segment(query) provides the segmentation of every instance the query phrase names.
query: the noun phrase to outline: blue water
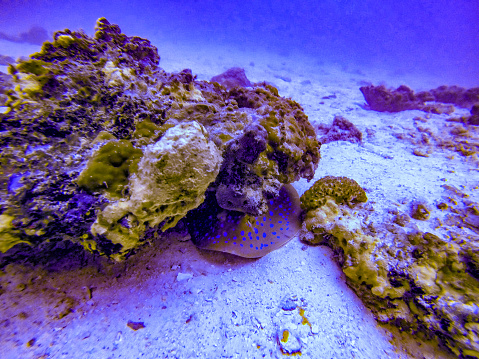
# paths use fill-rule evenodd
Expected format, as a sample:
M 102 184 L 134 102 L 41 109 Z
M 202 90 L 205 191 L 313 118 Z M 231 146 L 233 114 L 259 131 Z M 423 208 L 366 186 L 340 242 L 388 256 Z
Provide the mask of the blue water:
M 393 1 L 360 0 L 290 1 L 267 0 L 217 1 L 210 0 L 114 1 L 50 1 L 46 0 L 26 1 L 2 1 L 0 8 L 0 54 L 6 55 L 10 45 L 13 49 L 16 41 L 37 43 L 57 30 L 68 28 L 74 30 L 82 28 L 87 34 L 92 35 L 95 21 L 104 15 L 110 22 L 118 24 L 126 35 L 136 35 L 150 39 L 162 55 L 161 42 L 216 46 L 220 51 L 223 46 L 234 46 L 250 51 L 265 50 L 285 56 L 294 51 L 316 57 L 320 63 L 334 63 L 347 66 L 378 67 L 387 68 L 398 73 L 412 71 L 443 78 L 445 84 L 454 84 L 470 87 L 479 85 L 479 1 L 419 0 Z

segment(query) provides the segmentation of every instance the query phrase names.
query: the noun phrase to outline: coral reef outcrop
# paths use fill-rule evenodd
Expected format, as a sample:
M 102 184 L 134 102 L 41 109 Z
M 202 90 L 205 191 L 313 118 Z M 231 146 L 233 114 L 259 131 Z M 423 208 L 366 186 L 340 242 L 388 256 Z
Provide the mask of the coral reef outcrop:
M 360 90 L 364 96 L 367 103 L 372 110 L 384 112 L 398 112 L 406 110 L 419 110 L 432 113 L 452 113 L 455 108 L 451 105 L 444 104 L 452 104 L 466 108 L 471 108 L 474 104 L 479 103 L 479 88 L 466 89 L 456 86 L 441 86 L 435 89 L 416 93 L 411 89 L 403 84 L 396 89 L 389 89 L 382 85 L 376 86 L 370 85 L 361 87 Z
M 52 41 L 44 43 L 40 52 L 9 66 L 9 74 L 0 92 L 0 146 L 1 150 L 0 193 L 1 210 L 0 235 L 1 262 L 14 260 L 40 248 L 62 247 L 65 241 L 78 244 L 90 250 L 119 259 L 130 253 L 155 233 L 172 227 L 189 212 L 201 204 L 206 192 L 215 194 L 221 207 L 256 215 L 267 210 L 267 202 L 278 195 L 282 185 L 303 178 L 311 179 L 320 159 L 319 147 L 314 130 L 300 105 L 292 100 L 279 96 L 277 89 L 265 83 L 250 84 L 243 72 L 233 71 L 241 81 L 232 87 L 222 81 L 216 82 L 200 81 L 187 69 L 177 73 L 167 73 L 159 65 L 158 51 L 148 40 L 123 34 L 119 27 L 102 18 L 97 23 L 95 35 L 91 38 L 81 31 L 62 30 L 55 33 Z
M 374 313 L 380 322 L 393 324 L 416 335 L 422 335 L 428 339 L 436 339 L 459 357 L 479 357 L 479 282 L 478 269 L 479 237 L 478 204 L 469 200 L 467 195 L 457 189 L 445 187 L 448 197 L 437 203 L 438 214 L 423 203 L 412 203 L 404 208 L 391 209 L 385 218 L 379 218 L 371 204 L 361 203 L 354 207 L 343 204 L 336 198 L 343 198 L 342 186 L 333 186 L 339 193 L 311 190 L 303 195 L 304 221 L 300 236 L 304 241 L 315 244 L 326 244 L 332 248 L 349 284 Z M 418 222 L 433 221 L 437 231 L 419 231 Z

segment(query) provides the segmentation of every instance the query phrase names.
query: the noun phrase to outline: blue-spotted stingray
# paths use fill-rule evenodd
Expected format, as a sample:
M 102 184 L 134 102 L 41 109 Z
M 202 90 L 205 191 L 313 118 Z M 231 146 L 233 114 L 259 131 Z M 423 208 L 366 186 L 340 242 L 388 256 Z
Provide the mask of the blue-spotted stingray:
M 225 252 L 248 258 L 256 258 L 261 257 L 281 247 L 292 239 L 297 233 L 301 227 L 300 216 L 300 198 L 293 186 L 287 184 L 282 187 L 278 197 L 269 201 L 267 213 L 256 217 L 240 212 L 225 210 L 218 206 L 213 196 L 209 196 L 200 208 L 187 215 L 187 226 L 193 241 L 198 248 Z

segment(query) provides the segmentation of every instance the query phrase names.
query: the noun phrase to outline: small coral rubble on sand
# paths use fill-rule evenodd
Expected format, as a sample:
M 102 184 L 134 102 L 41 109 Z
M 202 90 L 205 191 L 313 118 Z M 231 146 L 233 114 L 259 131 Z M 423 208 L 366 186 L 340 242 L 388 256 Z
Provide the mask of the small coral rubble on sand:
M 429 339 L 436 338 L 457 356 L 479 358 L 479 352 L 479 204 L 468 200 L 468 195 L 451 186 L 446 186 L 445 198 L 437 202 L 435 210 L 424 203 L 411 203 L 391 209 L 385 217 L 380 218 L 369 203 L 361 203 L 355 207 L 347 206 L 346 198 L 351 198 L 351 193 L 357 193 L 356 198 L 363 202 L 367 200 L 357 183 L 353 180 L 330 176 L 326 179 L 321 179 L 301 197 L 303 207 L 306 211 L 300 236 L 302 240 L 315 244 L 326 244 L 333 249 L 350 285 L 374 313 L 380 322 L 395 324 L 402 330 L 408 330 Z M 428 221 L 436 223 L 438 228 L 434 233 L 419 231 L 416 221 Z M 323 191 L 325 182 L 336 182 Z
M 41 51 L 9 67 L 10 78 L 2 90 L 0 137 L 1 157 L 0 188 L 0 241 L 4 259 L 20 257 L 39 249 L 53 250 L 66 241 L 118 259 L 124 257 L 157 231 L 174 227 L 187 213 L 202 203 L 206 192 L 215 194 L 220 207 L 257 215 L 266 211 L 268 200 L 277 196 L 282 185 L 303 178 L 311 179 L 320 159 L 319 146 L 314 130 L 300 105 L 292 100 L 280 97 L 276 88 L 264 83 L 227 88 L 215 82 L 198 81 L 189 69 L 171 74 L 160 68 L 158 50 L 147 40 L 122 34 L 119 27 L 102 18 L 98 22 L 93 39 L 80 31 L 63 30 L 55 33 L 53 41 L 44 43 Z
M 351 122 L 345 118 L 341 116 L 335 116 L 332 125 L 330 126 L 323 124 L 319 124 L 318 129 L 319 141 L 323 144 L 335 141 L 347 141 L 353 143 L 362 143 L 363 136 L 360 130 Z

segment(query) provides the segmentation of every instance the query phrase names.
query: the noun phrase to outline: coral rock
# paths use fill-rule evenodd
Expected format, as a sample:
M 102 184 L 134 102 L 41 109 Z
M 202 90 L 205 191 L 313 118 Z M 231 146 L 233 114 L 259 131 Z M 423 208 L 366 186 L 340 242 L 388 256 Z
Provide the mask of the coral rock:
M 439 114 L 444 113 L 451 114 L 454 110 L 454 106 L 442 104 L 441 98 L 435 98 L 431 92 L 421 92 L 416 94 L 412 89 L 404 85 L 399 86 L 397 89 L 388 89 L 383 85 L 377 86 L 371 85 L 361 87 L 360 90 L 363 94 L 367 103 L 372 110 L 383 112 L 398 112 L 406 110 L 420 110 L 426 112 Z M 436 101 L 436 103 L 431 104 L 427 104 L 426 101 Z M 461 106 L 465 103 L 461 102 Z
M 473 104 L 471 111 L 471 115 L 468 120 L 468 123 L 472 125 L 479 126 L 479 103 L 478 103 L 474 105 Z
M 212 82 L 216 82 L 222 85 L 228 89 L 231 89 L 235 87 L 248 87 L 252 85 L 246 76 L 244 69 L 238 67 L 234 67 L 229 69 L 223 73 L 219 75 L 212 77 L 210 81 Z
M 467 89 L 457 86 L 446 86 L 444 85 L 430 91 L 433 96 L 435 101 L 445 103 L 450 103 L 465 108 L 469 108 L 475 104 L 479 103 L 479 87 Z
M 363 94 L 369 106 L 372 110 L 384 112 L 398 112 L 406 110 L 417 109 L 423 106 L 423 101 L 417 98 L 412 90 L 408 87 L 403 85 L 394 90 L 387 89 L 384 85 L 376 86 L 371 85 L 361 87 L 360 90 Z
M 225 208 L 252 214 L 265 213 L 268 201 L 278 196 L 282 185 L 303 178 L 311 179 L 320 159 L 319 146 L 314 130 L 300 105 L 292 100 L 279 96 L 277 89 L 265 83 L 252 84 L 235 69 L 236 86 L 229 89 L 214 82 L 198 81 L 190 69 L 171 74 L 160 68 L 158 50 L 147 40 L 122 34 L 119 27 L 100 18 L 93 38 L 80 31 L 63 30 L 55 33 L 52 41 L 44 43 L 40 52 L 9 66 L 9 73 L 0 91 L 0 145 L 2 152 L 0 159 L 0 193 L 2 228 L 0 263 L 27 255 L 25 248 L 29 244 L 32 249 L 64 247 L 61 242 L 75 243 L 95 252 L 121 259 L 158 231 L 167 230 L 202 203 L 206 192 L 212 193 Z
M 335 141 L 348 141 L 352 143 L 362 143 L 362 133 L 355 125 L 345 118 L 341 116 L 335 116 L 335 117 L 331 126 L 323 125 L 319 126 L 320 133 L 317 134 L 321 135 L 319 141 L 324 144 Z
M 138 164 L 138 171 L 131 177 L 129 186 L 130 198 L 126 201 L 122 200 L 112 203 L 99 213 L 97 221 L 91 226 L 92 235 L 103 235 L 113 243 L 122 244 L 122 251 L 127 251 L 137 246 L 142 235 L 148 227 L 154 227 L 165 221 L 161 227 L 162 231 L 175 226 L 179 219 L 185 216 L 188 211 L 199 206 L 204 201 L 204 194 L 210 183 L 214 181 L 219 171 L 222 158 L 220 152 L 214 143 L 208 140 L 206 130 L 196 122 L 184 122 L 166 131 L 165 135 L 156 143 L 146 146 L 143 156 Z
M 365 192 L 357 182 L 346 177 L 342 177 L 326 176 L 316 181 L 311 188 L 306 191 L 301 197 L 301 205 L 304 210 L 313 210 L 325 204 L 328 198 L 332 198 L 339 204 L 343 204 L 345 203 L 351 206 L 355 203 L 360 202 L 367 202 L 367 197 Z
M 428 339 L 436 339 L 459 357 L 477 357 L 479 353 L 478 329 L 479 317 L 479 274 L 478 268 L 479 238 L 469 235 L 453 237 L 445 239 L 433 233 L 419 231 L 416 226 L 406 223 L 401 227 L 391 224 L 364 222 L 363 218 L 367 218 L 372 209 L 355 207 L 354 214 L 348 207 L 328 198 L 320 207 L 309 206 L 300 235 L 301 239 L 308 242 L 326 244 L 332 248 L 347 278 L 348 283 L 375 314 L 379 321 L 396 325 L 402 330 L 409 330 Z M 451 212 L 458 216 L 457 227 L 463 228 L 469 216 L 465 213 L 461 219 L 461 209 L 455 209 Z

